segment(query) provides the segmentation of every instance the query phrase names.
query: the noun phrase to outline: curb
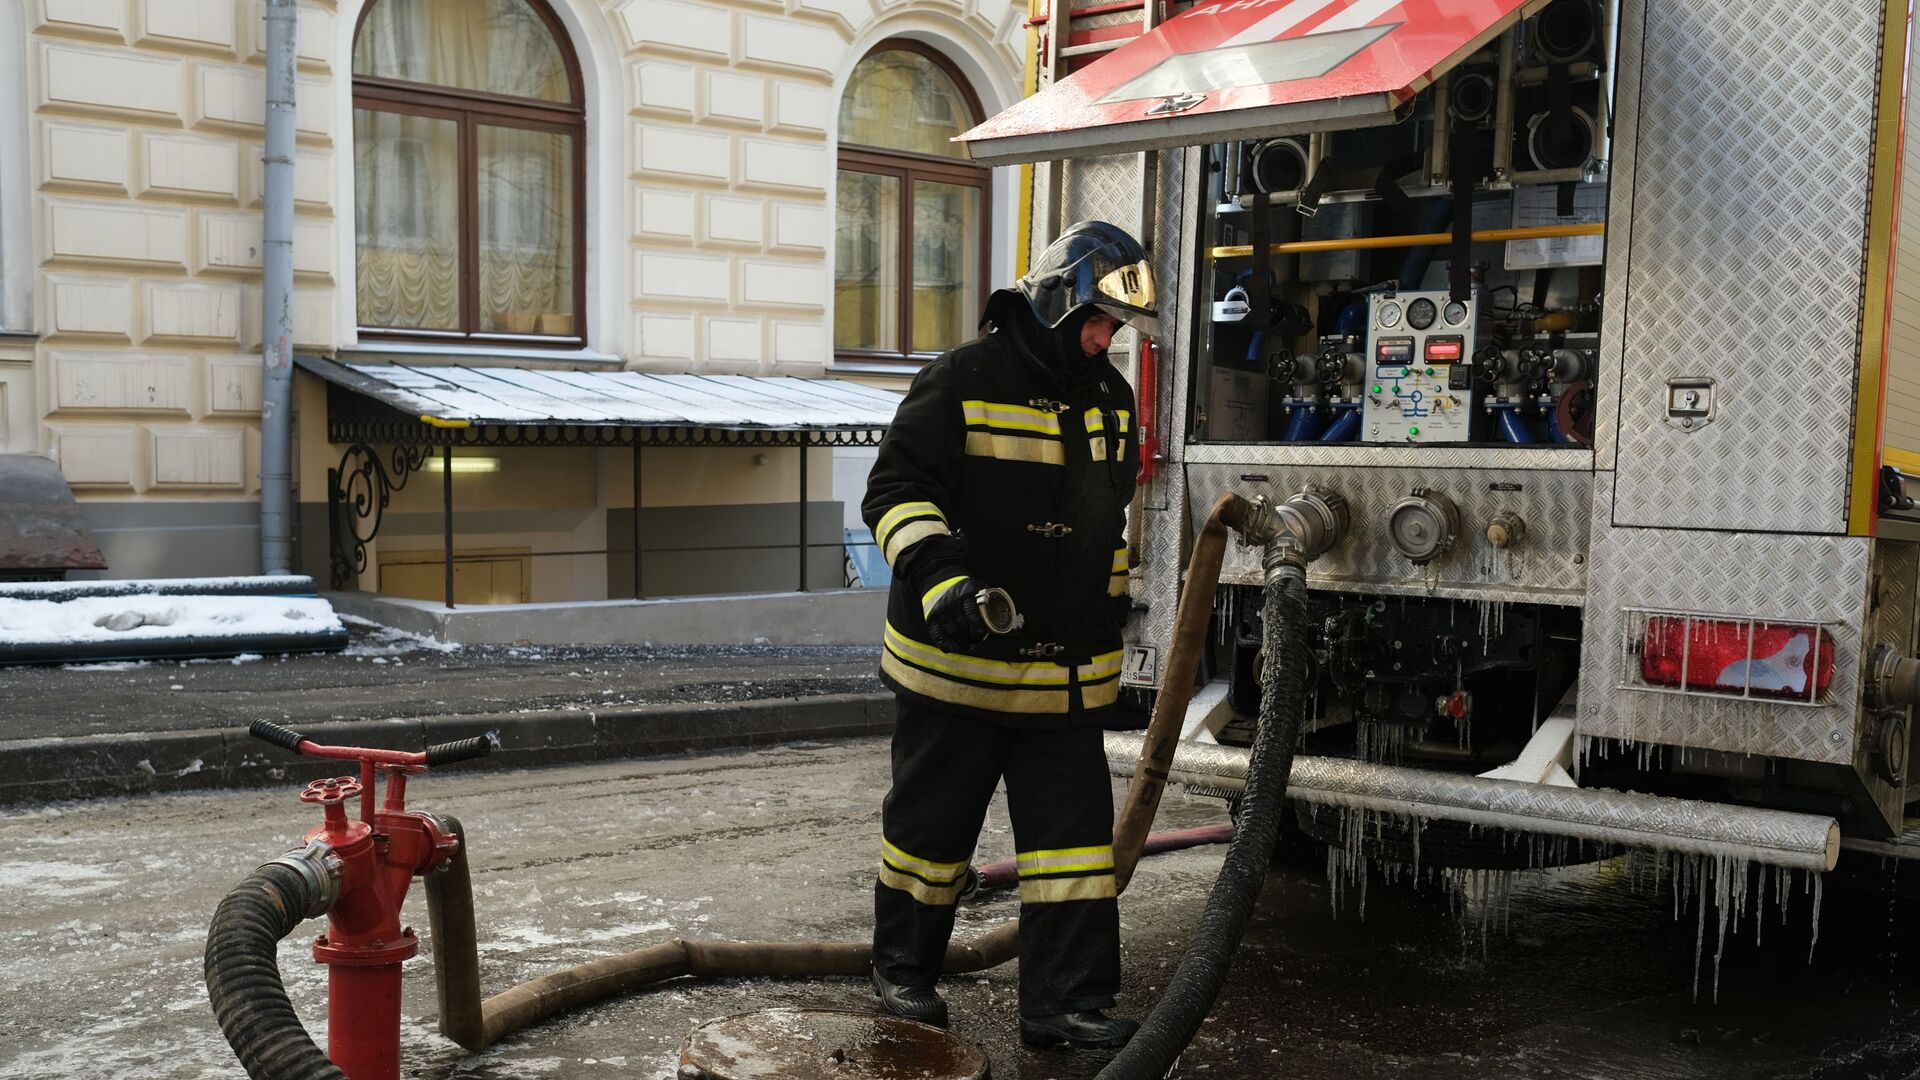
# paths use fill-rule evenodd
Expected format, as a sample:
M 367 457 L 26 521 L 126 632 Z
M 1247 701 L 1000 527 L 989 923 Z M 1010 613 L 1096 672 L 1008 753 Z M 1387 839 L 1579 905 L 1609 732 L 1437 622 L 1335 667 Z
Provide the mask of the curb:
M 487 757 L 458 765 L 461 770 L 519 768 L 658 755 L 686 751 L 752 747 L 795 740 L 890 732 L 896 710 L 891 692 L 733 702 L 652 705 L 604 711 L 574 710 L 439 716 L 307 724 L 288 719 L 278 721 L 324 743 L 418 750 L 430 744 L 496 733 L 502 746 Z M 0 805 L 49 800 L 294 783 L 340 773 L 347 763 L 299 757 L 248 736 L 243 727 L 150 733 L 0 741 Z

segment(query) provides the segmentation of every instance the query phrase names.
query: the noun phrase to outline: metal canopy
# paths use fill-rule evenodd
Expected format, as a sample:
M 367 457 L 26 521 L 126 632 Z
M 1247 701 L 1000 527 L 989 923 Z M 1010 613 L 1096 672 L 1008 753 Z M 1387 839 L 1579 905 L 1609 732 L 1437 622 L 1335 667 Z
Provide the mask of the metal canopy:
M 527 368 L 347 363 L 302 356 L 298 365 L 334 385 L 382 405 L 415 423 L 416 435 L 481 428 L 552 429 L 609 429 L 600 435 L 551 440 L 569 443 L 628 442 L 635 437 L 608 438 L 620 429 L 752 433 L 773 436 L 743 440 L 643 438 L 639 441 L 748 442 L 771 444 L 866 441 L 831 437 L 832 433 L 871 435 L 887 428 L 902 397 L 898 394 L 836 379 L 718 375 L 664 375 L 625 371 L 582 371 Z M 375 441 L 437 442 L 441 439 L 414 437 Z M 469 437 L 451 441 L 524 441 Z
M 994 165 L 1165 148 L 1390 123 L 1401 105 L 1548 0 L 1213 0 L 1192 7 L 1056 84 L 1018 103 L 959 137 L 976 161 Z

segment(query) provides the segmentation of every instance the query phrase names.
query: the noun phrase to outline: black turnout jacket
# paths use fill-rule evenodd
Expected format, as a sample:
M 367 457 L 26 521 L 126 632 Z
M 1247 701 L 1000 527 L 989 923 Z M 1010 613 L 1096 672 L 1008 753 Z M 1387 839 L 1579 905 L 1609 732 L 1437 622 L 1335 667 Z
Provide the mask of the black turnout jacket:
M 1136 415 L 1132 388 L 1104 356 L 1052 361 L 1052 335 L 1029 316 L 1019 295 L 1001 291 L 989 301 L 989 332 L 932 360 L 915 378 L 880 446 L 862 510 L 893 573 L 884 636 L 881 676 L 897 693 L 955 712 L 1015 726 L 1054 728 L 1108 725 L 1118 697 L 1129 568 L 1123 528 L 1137 473 Z M 1008 590 L 1026 623 L 1020 630 L 957 654 L 934 646 L 924 619 L 936 600 L 964 579 Z

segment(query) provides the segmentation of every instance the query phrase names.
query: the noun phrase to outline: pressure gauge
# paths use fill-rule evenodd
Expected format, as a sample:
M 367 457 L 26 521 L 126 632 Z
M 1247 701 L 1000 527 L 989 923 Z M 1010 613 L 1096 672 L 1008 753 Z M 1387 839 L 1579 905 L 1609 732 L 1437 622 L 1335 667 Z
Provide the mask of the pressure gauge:
M 1426 330 L 1432 325 L 1438 314 L 1436 306 L 1432 300 L 1422 297 L 1411 302 L 1407 308 L 1407 320 L 1410 327 L 1415 330 Z
M 1393 302 L 1384 302 L 1379 305 L 1377 313 L 1377 321 L 1381 327 L 1391 329 L 1399 325 L 1402 312 L 1400 306 Z
M 1469 310 L 1465 302 L 1451 301 L 1445 308 L 1443 313 L 1446 323 L 1451 326 L 1461 326 L 1468 320 Z

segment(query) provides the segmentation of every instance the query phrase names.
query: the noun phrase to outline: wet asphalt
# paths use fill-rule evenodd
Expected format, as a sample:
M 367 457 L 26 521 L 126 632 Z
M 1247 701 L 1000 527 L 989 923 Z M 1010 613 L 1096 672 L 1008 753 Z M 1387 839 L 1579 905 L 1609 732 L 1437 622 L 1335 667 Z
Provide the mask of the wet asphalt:
M 1618 860 L 1475 882 L 1470 890 L 1378 878 L 1335 894 L 1322 865 L 1292 863 L 1273 870 L 1214 1012 L 1172 1075 L 1213 1078 L 1411 1078 L 1882 1080 L 1920 1076 L 1919 901 L 1826 885 L 1815 943 L 1812 898 L 1799 882 L 1788 906 L 1749 910 L 1721 955 L 1715 912 L 1703 923 L 1645 861 Z M 754 940 L 861 940 L 868 932 L 879 801 L 887 781 L 886 740 L 867 738 L 527 771 L 433 774 L 412 785 L 413 806 L 461 816 L 472 840 L 483 984 L 489 993 L 557 968 L 678 936 Z M 211 1018 L 199 974 L 205 923 L 226 888 L 293 840 L 315 815 L 286 790 L 185 793 L 25 806 L 0 811 L 1 1078 L 118 1076 L 200 1078 L 241 1075 Z M 472 1055 L 435 1035 L 431 962 L 424 952 L 407 966 L 402 1045 L 407 1078 L 674 1077 L 678 1048 L 696 1022 L 768 1005 L 870 1008 L 870 991 L 854 979 L 683 981 L 565 1015 Z M 1145 1015 L 1194 927 L 1224 850 L 1215 846 L 1148 859 L 1122 901 L 1125 966 L 1121 1014 Z M 957 1034 L 982 1046 L 1000 1078 L 1092 1078 L 1101 1057 L 1027 1051 L 1014 1038 L 1017 964 L 946 982 Z M 307 1027 L 324 1039 L 324 976 L 307 955 L 313 922 L 281 945 L 281 968 Z M 1160 815 L 1164 828 L 1223 821 L 1219 803 L 1172 794 Z M 994 927 L 1018 906 L 1002 893 L 963 908 L 961 935 Z M 1004 805 L 995 804 L 977 862 L 1011 854 Z M 415 889 L 406 919 L 425 932 L 424 903 Z M 1887 871 L 1869 862 L 1854 875 L 1870 886 Z

